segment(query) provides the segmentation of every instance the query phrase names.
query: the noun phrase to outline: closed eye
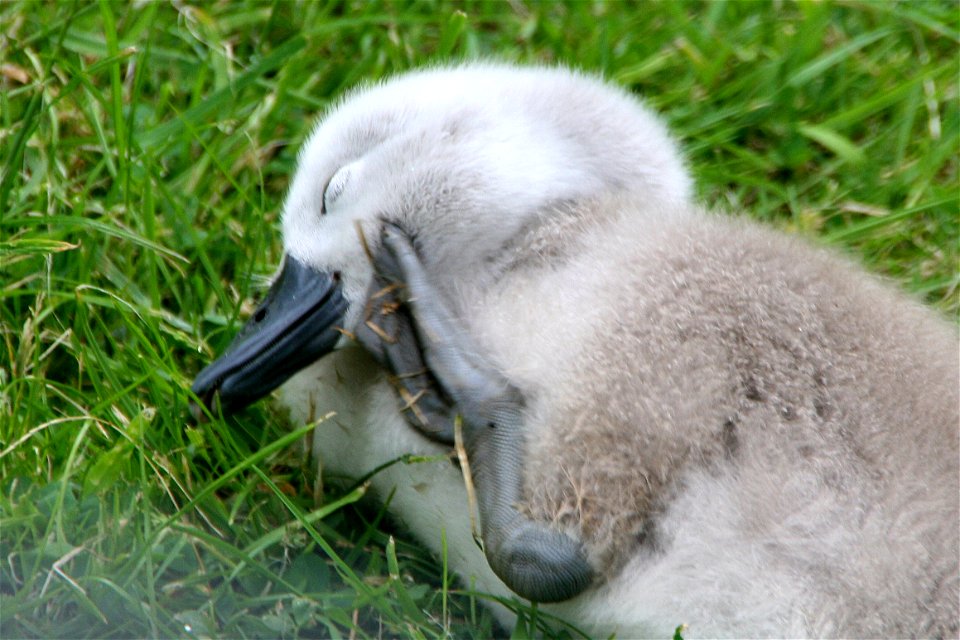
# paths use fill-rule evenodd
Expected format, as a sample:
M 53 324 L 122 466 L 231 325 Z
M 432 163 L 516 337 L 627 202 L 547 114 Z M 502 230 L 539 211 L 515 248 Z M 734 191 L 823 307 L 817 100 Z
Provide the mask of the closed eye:
M 343 193 L 346 187 L 349 184 L 356 162 L 342 167 L 334 173 L 328 181 L 324 189 L 323 202 L 321 214 L 324 215 L 330 210 L 337 200 Z
M 327 192 L 330 184 L 330 180 L 329 178 L 324 186 L 323 193 L 321 201 L 321 208 L 320 215 L 323 216 L 327 214 Z
M 334 202 L 342 193 L 346 182 L 342 180 L 334 181 L 332 178 L 325 189 L 324 202 L 325 207 L 328 202 Z

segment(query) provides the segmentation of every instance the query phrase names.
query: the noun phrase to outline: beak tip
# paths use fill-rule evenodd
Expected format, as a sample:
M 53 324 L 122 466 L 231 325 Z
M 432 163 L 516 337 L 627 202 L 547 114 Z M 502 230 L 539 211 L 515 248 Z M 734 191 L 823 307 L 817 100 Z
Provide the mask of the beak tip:
M 201 424 L 206 422 L 206 416 L 203 410 L 200 405 L 196 402 L 190 400 L 189 407 L 189 411 L 195 423 Z
M 196 423 L 208 423 L 211 412 L 217 407 L 222 381 L 216 369 L 211 376 L 211 371 L 218 363 L 210 364 L 199 374 L 190 388 L 191 393 L 196 397 L 189 402 L 189 412 Z
M 215 412 L 229 413 L 240 410 L 268 394 L 294 374 L 334 348 L 341 334 L 337 329 L 346 307 L 339 274 L 318 271 L 288 257 L 279 277 L 271 287 L 264 302 L 235 338 L 225 353 L 199 373 L 191 388 L 195 397 L 190 404 L 190 413 L 198 423 Z
M 208 421 L 209 411 L 214 405 L 214 400 L 218 390 L 217 386 L 212 386 L 195 382 L 189 390 L 196 396 L 196 400 L 190 400 L 189 405 L 189 412 L 196 423 L 204 423 Z

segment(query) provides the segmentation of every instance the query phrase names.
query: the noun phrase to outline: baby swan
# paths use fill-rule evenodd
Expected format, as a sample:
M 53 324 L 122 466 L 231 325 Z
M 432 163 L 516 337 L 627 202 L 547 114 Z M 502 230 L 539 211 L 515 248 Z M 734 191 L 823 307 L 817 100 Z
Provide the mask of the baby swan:
M 462 472 L 444 460 L 389 466 L 372 479 L 383 497 L 396 489 L 389 508 L 427 545 L 438 553 L 445 533 L 450 567 L 496 596 L 538 590 L 517 580 L 502 544 L 514 524 L 531 533 L 534 562 L 547 555 L 541 541 L 558 536 L 561 565 L 577 574 L 535 594 L 546 609 L 594 636 L 666 636 L 682 621 L 694 636 L 957 636 L 959 625 L 958 531 L 960 366 L 955 328 L 845 260 L 750 223 L 703 212 L 690 204 L 689 182 L 675 147 L 658 121 L 625 93 L 565 70 L 475 65 L 413 73 L 354 94 L 324 118 L 305 147 L 284 211 L 285 270 L 231 350 L 199 376 L 193 390 L 205 401 L 218 392 L 225 408 L 244 406 L 286 381 L 280 396 L 297 422 L 336 410 L 314 433 L 314 452 L 328 473 L 359 476 L 407 453 L 441 456 L 449 451 L 449 417 L 460 413 L 477 491 L 486 555 L 474 544 Z M 509 625 L 510 612 L 494 610 Z

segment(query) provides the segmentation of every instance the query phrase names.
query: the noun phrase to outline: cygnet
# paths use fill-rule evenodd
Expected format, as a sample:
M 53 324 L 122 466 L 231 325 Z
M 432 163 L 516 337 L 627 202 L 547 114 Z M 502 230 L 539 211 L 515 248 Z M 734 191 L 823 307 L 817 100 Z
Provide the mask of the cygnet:
M 693 204 L 682 156 L 661 122 L 632 96 L 597 79 L 562 69 L 470 64 L 415 72 L 353 92 L 325 116 L 304 146 L 283 212 L 284 266 L 266 299 L 228 351 L 199 375 L 193 389 L 199 400 L 234 411 L 280 387 L 280 398 L 298 424 L 335 411 L 314 430 L 313 452 L 325 473 L 357 477 L 384 466 L 371 482 L 398 520 L 438 555 L 445 536 L 448 565 L 479 591 L 542 601 L 542 608 L 593 636 L 662 637 L 687 622 L 687 637 L 956 637 L 960 626 L 960 467 L 960 351 L 955 327 L 844 258 L 738 217 L 710 213 Z M 461 427 L 465 464 L 450 463 L 455 424 Z M 471 527 L 473 502 L 479 512 L 481 546 Z M 388 464 L 408 454 L 426 455 L 426 462 Z M 513 613 L 493 603 L 498 618 L 509 626 Z

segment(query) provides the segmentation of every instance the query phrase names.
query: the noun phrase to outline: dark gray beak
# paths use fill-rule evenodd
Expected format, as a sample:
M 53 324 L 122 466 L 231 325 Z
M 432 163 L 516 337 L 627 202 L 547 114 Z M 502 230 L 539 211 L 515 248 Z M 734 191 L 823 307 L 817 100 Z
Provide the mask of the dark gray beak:
M 266 298 L 221 357 L 206 367 L 196 378 L 192 390 L 205 405 L 211 407 L 217 394 L 224 413 L 239 410 L 267 395 L 296 373 L 332 350 L 341 334 L 339 330 L 347 305 L 342 295 L 339 274 L 316 271 L 287 255 L 280 276 L 271 287 Z

